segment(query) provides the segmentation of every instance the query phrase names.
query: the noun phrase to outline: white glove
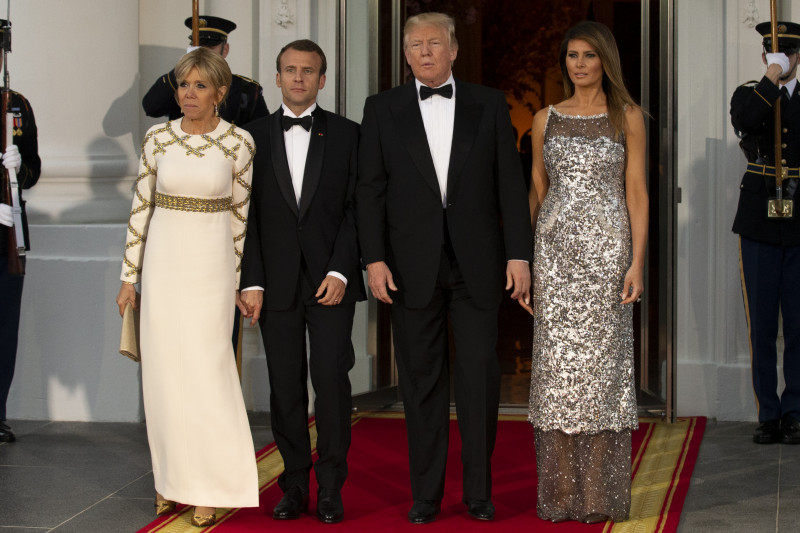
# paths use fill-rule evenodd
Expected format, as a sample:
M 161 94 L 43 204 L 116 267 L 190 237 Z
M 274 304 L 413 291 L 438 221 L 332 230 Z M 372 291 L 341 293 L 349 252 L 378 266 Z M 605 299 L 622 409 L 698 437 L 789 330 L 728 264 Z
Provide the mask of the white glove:
M 17 146 L 13 144 L 7 145 L 7 147 L 2 157 L 2 163 L 5 168 L 10 170 L 12 169 L 18 174 L 21 167 L 22 159 Z
M 199 46 L 188 46 L 186 50 L 186 52 L 187 54 L 192 52 L 193 51 L 198 49 L 202 47 Z M 787 66 L 788 64 L 788 58 L 787 60 Z
M 788 73 L 790 69 L 789 58 L 783 53 L 766 53 L 766 58 L 768 67 L 774 64 L 781 66 L 782 70 L 781 75 L 784 75 Z
M 13 219 L 12 210 L 11 206 L 0 202 L 0 224 L 5 226 L 12 227 L 13 225 Z

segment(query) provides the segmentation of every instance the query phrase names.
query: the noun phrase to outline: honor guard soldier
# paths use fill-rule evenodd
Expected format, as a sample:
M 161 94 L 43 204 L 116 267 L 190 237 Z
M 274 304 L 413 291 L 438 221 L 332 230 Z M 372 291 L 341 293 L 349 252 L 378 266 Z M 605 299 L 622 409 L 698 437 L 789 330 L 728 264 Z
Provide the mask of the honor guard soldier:
M 778 52 L 772 53 L 771 22 L 764 22 L 755 27 L 763 37 L 762 59 L 767 66 L 766 74 L 760 81 L 747 83 L 737 88 L 731 99 L 731 119 L 748 162 L 740 187 L 740 196 L 732 231 L 740 235 L 740 262 L 742 286 L 750 340 L 753 384 L 757 403 L 759 425 L 753 436 L 754 442 L 761 444 L 777 443 L 800 444 L 800 221 L 794 211 L 800 164 L 800 96 L 796 77 L 800 44 L 800 25 L 789 22 L 777 22 Z M 783 319 L 783 366 L 785 389 L 778 395 L 777 342 L 779 312 Z M 775 116 L 779 105 L 780 124 L 776 129 Z M 776 158 L 782 170 L 776 179 Z
M 220 117 L 233 124 L 241 126 L 257 118 L 268 116 L 268 110 L 262 92 L 262 87 L 254 80 L 234 74 L 227 98 L 219 110 Z M 146 114 L 152 117 L 166 116 L 171 120 L 178 118 L 182 113 L 174 95 L 178 87 L 173 69 L 156 81 L 143 98 L 142 105 Z M 226 58 L 229 52 L 228 34 L 236 28 L 236 23 L 219 17 L 201 16 L 199 20 L 199 45 L 211 49 Z M 186 27 L 192 28 L 192 17 L 185 19 Z
M 6 404 L 15 368 L 22 293 L 24 276 L 9 273 L 8 227 L 14 226 L 14 217 L 11 206 L 0 203 L 0 442 L 14 442 L 15 435 L 6 423 Z M 2 155 L 2 165 L 7 169 L 16 171 L 17 181 L 20 189 L 28 189 L 35 185 L 41 173 L 41 163 L 38 153 L 37 128 L 32 109 L 27 99 L 19 93 L 11 91 L 8 112 L 13 116 L 7 116 L 5 120 L 13 120 L 12 136 L 7 139 L 7 147 Z M 23 230 L 25 250 L 29 250 L 29 242 L 25 204 L 22 200 L 20 190 L 21 222 Z M 0 35 L 9 27 L 5 20 L 0 19 Z M 0 55 L 0 67 L 2 67 L 2 55 Z

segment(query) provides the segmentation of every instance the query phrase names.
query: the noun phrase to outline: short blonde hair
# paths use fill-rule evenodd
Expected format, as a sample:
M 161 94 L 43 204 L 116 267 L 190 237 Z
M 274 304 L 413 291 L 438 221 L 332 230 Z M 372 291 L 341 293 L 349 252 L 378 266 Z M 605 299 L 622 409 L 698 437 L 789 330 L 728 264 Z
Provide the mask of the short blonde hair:
M 232 73 L 225 59 L 220 55 L 206 48 L 201 47 L 183 56 L 176 65 L 174 70 L 176 79 L 179 85 L 186 79 L 192 69 L 196 68 L 201 77 L 209 83 L 216 91 L 221 87 L 227 87 L 219 104 L 223 103 L 229 92 L 232 80 Z
M 418 27 L 422 26 L 431 25 L 438 26 L 445 30 L 449 41 L 449 47 L 451 50 L 459 48 L 455 33 L 455 23 L 453 18 L 447 14 L 435 12 L 426 12 L 408 18 L 404 26 L 403 47 L 405 49 L 408 43 L 408 34 Z

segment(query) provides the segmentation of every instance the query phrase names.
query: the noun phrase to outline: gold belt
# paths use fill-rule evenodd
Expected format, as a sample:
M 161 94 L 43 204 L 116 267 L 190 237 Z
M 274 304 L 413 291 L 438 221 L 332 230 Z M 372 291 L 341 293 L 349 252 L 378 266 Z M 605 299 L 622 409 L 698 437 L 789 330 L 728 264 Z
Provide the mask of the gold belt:
M 213 213 L 227 211 L 231 210 L 232 200 L 231 196 L 220 198 L 209 198 L 211 199 L 168 195 L 156 191 L 155 200 L 155 205 L 162 208 L 169 209 L 192 212 Z

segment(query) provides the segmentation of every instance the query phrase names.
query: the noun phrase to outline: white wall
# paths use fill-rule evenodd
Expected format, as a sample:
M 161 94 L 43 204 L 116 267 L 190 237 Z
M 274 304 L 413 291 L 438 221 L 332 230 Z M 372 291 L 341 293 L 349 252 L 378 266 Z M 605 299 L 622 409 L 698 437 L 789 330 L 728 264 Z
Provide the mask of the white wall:
M 738 237 L 731 230 L 739 193 L 739 186 L 746 162 L 730 122 L 729 107 L 731 96 L 737 86 L 747 81 L 761 79 L 765 70 L 760 58 L 761 40 L 751 23 L 769 20 L 769 2 L 765 0 L 676 0 L 677 109 L 676 162 L 678 185 L 682 191 L 682 202 L 678 205 L 677 258 L 677 337 L 676 350 L 678 358 L 677 401 L 678 415 L 707 415 L 723 420 L 756 420 L 756 409 L 751 383 L 749 343 L 739 275 Z M 800 1 L 783 2 L 780 17 L 790 19 L 792 10 L 800 13 Z
M 105 0 L 99 20 L 96 0 L 27 0 L 13 3 L 14 50 L 9 59 L 12 87 L 27 96 L 35 110 L 44 173 L 36 187 L 26 192 L 32 240 L 25 283 L 17 367 L 7 407 L 9 418 L 134 421 L 142 419 L 139 367 L 118 354 L 120 321 L 114 300 L 118 289 L 122 248 L 142 134 L 156 120 L 145 117 L 140 107 L 141 97 L 156 77 L 169 70 L 184 52 L 190 32 L 182 23 L 191 14 L 189 2 Z M 233 71 L 262 82 L 270 111 L 279 106 L 280 94 L 274 83 L 274 58 L 282 45 L 296 38 L 313 38 L 329 55 L 328 88 L 320 94 L 320 105 L 333 111 L 335 102 L 335 3 L 325 0 L 290 0 L 285 3 L 295 22 L 284 28 L 274 23 L 281 6 L 280 0 L 201 0 L 200 11 L 236 20 L 238 28 L 230 35 L 231 52 L 228 59 Z M 245 349 L 243 390 L 249 409 L 268 410 L 268 389 L 265 359 L 257 328 L 247 328 L 244 338 Z M 369 389 L 372 375 L 371 358 L 366 354 L 366 304 L 359 304 L 353 335 L 358 360 L 351 376 L 355 392 Z

